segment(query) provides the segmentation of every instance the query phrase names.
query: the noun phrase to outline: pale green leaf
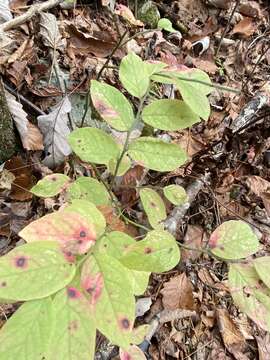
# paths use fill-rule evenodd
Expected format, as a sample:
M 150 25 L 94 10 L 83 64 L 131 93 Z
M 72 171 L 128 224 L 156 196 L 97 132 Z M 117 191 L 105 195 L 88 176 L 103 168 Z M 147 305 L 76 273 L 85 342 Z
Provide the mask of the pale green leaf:
M 215 230 L 211 235 L 209 242 L 209 245 L 213 254 L 221 258 L 226 259 L 239 259 L 247 257 L 255 253 L 259 250 L 259 242 L 257 237 L 252 230 L 250 226 L 242 221 L 238 220 L 231 220 L 223 223 L 215 229 Z
M 161 224 L 160 225 L 161 221 L 165 220 L 167 216 L 166 211 L 165 205 L 162 199 L 159 194 L 155 191 L 149 188 L 143 188 L 145 189 L 141 189 L 139 193 L 142 204 L 149 221 L 150 225 L 154 228 L 160 228 Z
M 238 264 L 231 264 L 229 270 L 229 287 L 234 301 L 241 311 L 247 314 L 255 323 L 266 331 L 270 331 L 270 291 L 261 281 L 252 263 L 240 263 Z
M 157 100 L 145 107 L 142 113 L 142 118 L 144 122 L 150 125 L 155 128 L 163 130 L 170 130 L 172 131 L 189 127 L 196 123 L 200 121 L 199 116 L 192 111 L 189 106 L 187 106 L 185 102 L 178 100 L 161 99 L 163 100 Z
M 125 348 L 130 345 L 135 314 L 135 303 L 132 285 L 130 281 L 130 275 L 125 268 L 118 260 L 103 253 L 96 252 L 84 262 L 82 269 L 81 284 L 89 302 L 89 309 L 96 323 L 97 328 L 113 343 Z
M 37 243 L 27 244 L 17 247 L 4 256 L 0 258 L 0 299 L 9 299 L 21 301 L 42 298 L 54 293 L 71 281 L 75 273 L 75 266 L 67 261 L 56 243 L 52 242 L 35 242 Z
M 114 231 L 109 233 L 102 237 L 98 244 L 98 252 L 105 253 L 112 257 L 116 259 L 120 259 L 123 253 L 128 246 L 137 242 L 134 239 L 128 235 L 122 232 Z M 143 294 L 147 287 L 149 280 L 150 273 L 148 272 L 131 270 L 126 268 L 130 275 L 130 282 L 132 283 L 133 291 L 134 295 L 139 295 Z
M 176 85 L 179 90 L 184 101 L 190 108 L 195 114 L 199 115 L 202 119 L 206 120 L 209 118 L 210 114 L 210 106 L 209 101 L 206 95 L 205 95 L 193 85 L 195 83 L 189 82 L 184 80 L 176 79 L 175 82 Z
M 94 226 L 95 232 L 98 238 L 104 233 L 106 226 L 106 221 L 102 213 L 98 210 L 94 204 L 86 200 L 84 200 L 74 199 L 71 204 L 64 208 L 64 211 L 72 212 L 73 213 L 77 213 L 86 218 L 89 224 L 89 227 Z
M 110 196 L 106 188 L 102 183 L 95 179 L 90 177 L 80 177 L 68 188 L 68 194 L 70 199 L 81 199 L 89 201 L 97 205 L 109 205 L 111 202 Z
M 4 360 L 12 360 L 16 359 L 21 360 L 33 360 L 42 359 L 45 354 L 47 348 L 53 319 L 51 298 L 46 298 L 42 299 L 34 300 L 24 303 L 3 326 L 0 331 L 0 339 L 1 343 L 0 350 L 0 358 Z
M 152 76 L 154 74 L 158 73 L 168 65 L 164 63 L 159 61 L 151 60 L 147 60 L 149 61 L 144 61 L 144 63 L 146 70 L 148 74 L 148 76 Z
M 161 18 L 158 22 L 157 28 L 162 29 L 172 33 L 177 31 L 172 27 L 172 24 L 170 20 L 166 18 Z
M 91 96 L 93 104 L 100 115 L 108 124 L 117 130 L 122 131 L 128 131 L 131 127 L 134 121 L 134 116 L 132 108 L 129 102 L 123 94 L 119 90 L 114 87 L 107 84 L 92 80 L 91 83 Z
M 172 171 L 184 164 L 187 160 L 187 156 L 183 150 L 179 146 L 175 144 L 167 143 L 161 140 L 149 137 L 141 137 L 131 143 L 129 147 L 128 152 L 132 159 L 139 163 L 141 165 L 147 168 L 158 171 Z
M 95 349 L 96 327 L 90 311 L 88 302 L 84 295 L 75 287 L 70 286 L 57 293 L 53 301 L 54 322 L 52 324 L 52 332 L 48 349 L 46 360 L 74 360 L 79 360 L 94 359 Z
M 270 256 L 266 256 L 257 258 L 253 261 L 254 266 L 257 273 L 260 278 L 269 289 L 270 287 L 270 276 L 269 278 L 270 270 Z
M 32 187 L 31 191 L 34 195 L 47 198 L 49 197 L 53 197 L 60 193 L 66 186 L 69 183 L 70 179 L 69 177 L 63 174 L 59 173 L 56 173 L 45 176 L 42 180 L 39 180 L 37 184 L 33 187 Z
M 87 162 L 99 164 L 103 164 L 107 165 L 109 161 L 113 158 L 117 158 L 119 154 L 119 148 L 117 144 L 112 137 L 102 130 L 95 128 L 86 127 L 84 128 L 77 129 L 70 134 L 68 139 L 71 147 L 75 154 L 80 157 L 80 159 Z
M 131 166 L 131 162 L 129 157 L 128 156 L 124 155 L 121 161 L 116 175 L 118 176 L 122 176 L 129 170 Z M 116 167 L 117 161 L 117 159 L 111 159 L 108 164 L 108 169 L 110 172 L 110 173 L 114 175 Z
M 122 83 L 126 90 L 132 95 L 136 97 L 141 98 L 144 96 L 148 89 L 150 84 L 150 77 L 148 73 L 148 70 L 145 65 L 141 58 L 134 53 L 130 53 L 124 57 L 121 62 L 119 70 L 119 76 Z
M 23 229 L 19 234 L 26 242 L 47 241 L 54 241 L 59 243 L 60 247 L 66 255 L 68 257 L 73 255 L 86 253 L 95 243 L 97 234 L 96 233 L 93 224 L 89 224 L 89 221 L 79 214 L 80 213 L 72 212 L 59 211 L 54 213 L 46 215 L 32 222 Z
M 177 265 L 180 259 L 180 252 L 176 242 L 173 236 L 169 232 L 161 230 L 155 230 L 148 233 L 146 237 L 142 240 L 128 246 L 125 250 L 122 257 L 120 259 L 121 263 L 130 269 L 139 271 L 160 272 L 168 271 Z
M 183 187 L 178 185 L 172 184 L 173 185 L 169 185 L 163 188 L 163 191 L 165 196 L 172 204 L 177 205 L 181 205 L 187 202 L 188 201 L 188 197 L 186 192 L 184 188 Z

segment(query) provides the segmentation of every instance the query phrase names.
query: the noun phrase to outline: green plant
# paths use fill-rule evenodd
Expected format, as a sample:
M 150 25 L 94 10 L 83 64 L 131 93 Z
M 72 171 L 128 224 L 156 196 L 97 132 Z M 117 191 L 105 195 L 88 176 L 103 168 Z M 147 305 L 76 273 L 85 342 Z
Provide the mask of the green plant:
M 112 230 L 101 209 L 105 207 L 114 210 L 118 217 L 122 215 L 113 191 L 116 177 L 125 173 L 135 162 L 149 169 L 157 171 L 172 171 L 186 162 L 187 156 L 179 146 L 153 137 L 143 137 L 133 138 L 134 130 L 140 128 L 142 121 L 156 129 L 165 130 L 179 130 L 209 117 L 210 109 L 207 97 L 212 87 L 209 77 L 202 71 L 195 69 L 168 67 L 162 63 L 143 62 L 137 55 L 129 54 L 121 62 L 119 74 L 123 86 L 138 104 L 135 116 L 131 104 L 121 92 L 112 86 L 93 80 L 91 84 L 92 103 L 108 126 L 125 134 L 124 145 L 119 145 L 110 133 L 98 128 L 81 128 L 70 133 L 69 142 L 75 154 L 83 161 L 90 163 L 97 173 L 99 180 L 89 177 L 79 177 L 73 183 L 68 176 L 56 173 L 45 177 L 32 188 L 32 193 L 41 197 L 52 197 L 62 192 L 66 195 L 67 203 L 65 207 L 30 223 L 19 234 L 27 242 L 0 258 L 0 297 L 3 302 L 25 301 L 0 331 L 0 357 L 6 360 L 15 358 L 32 360 L 73 359 L 94 359 L 96 329 L 121 348 L 120 354 L 122 359 L 130 358 L 143 359 L 144 355 L 134 344 L 139 344 L 148 330 L 146 325 L 134 328 L 135 312 L 135 295 L 143 294 L 147 286 L 150 273 L 168 271 L 180 262 L 179 246 L 172 235 L 165 229 L 163 222 L 167 215 L 162 198 L 156 190 L 148 187 L 140 188 L 139 195 L 151 229 L 135 223 L 144 230 L 144 240 L 137 241 L 125 233 Z M 256 322 L 269 330 L 270 324 L 266 317 L 259 322 L 255 317 L 257 307 L 269 315 L 269 282 L 263 270 L 270 265 L 266 257 L 248 263 L 242 262 L 230 264 L 229 280 L 235 302 Z M 259 246 L 258 240 L 249 226 L 241 221 L 228 221 L 217 228 L 211 236 L 207 251 L 214 256 L 228 260 L 242 259 L 256 252 Z M 145 106 L 153 81 L 174 85 L 180 92 L 183 100 L 158 99 Z M 180 205 L 189 200 L 182 186 L 170 185 L 163 189 L 163 195 L 174 205 Z M 110 182 L 104 182 L 95 164 L 101 165 L 110 172 Z

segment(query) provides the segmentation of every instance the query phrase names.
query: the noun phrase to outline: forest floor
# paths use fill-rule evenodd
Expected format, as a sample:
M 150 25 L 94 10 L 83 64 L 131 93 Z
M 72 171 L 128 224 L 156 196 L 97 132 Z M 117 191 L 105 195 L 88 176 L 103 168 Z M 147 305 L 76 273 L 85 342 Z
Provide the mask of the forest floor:
M 6 38 L 2 39 L 0 57 L 0 69 L 6 90 L 13 94 L 8 106 L 15 106 L 16 122 L 22 141 L 19 151 L 1 167 L 13 175 L 10 180 L 0 175 L 0 255 L 5 254 L 21 242 L 18 233 L 28 223 L 61 206 L 62 199 L 36 199 L 29 191 L 38 180 L 53 171 L 51 161 L 43 163 L 45 145 L 37 125 L 36 116 L 50 114 L 50 109 L 68 94 L 72 105 L 70 118 L 79 127 L 83 119 L 85 125 L 91 125 L 91 109 L 85 111 L 90 80 L 95 79 L 102 68 L 101 79 L 120 89 L 117 67 L 129 50 L 148 60 L 159 60 L 171 65 L 184 65 L 205 71 L 214 83 L 235 89 L 236 92 L 216 89 L 210 94 L 211 114 L 209 120 L 200 122 L 189 129 L 166 133 L 172 140 L 186 150 L 190 161 L 176 171 L 163 174 L 156 172 L 145 173 L 139 165 L 130 170 L 117 182 L 131 187 L 139 183 L 154 185 L 178 184 L 191 191 L 195 182 L 202 181 L 188 210 L 183 216 L 177 230 L 177 240 L 183 245 L 194 250 L 182 250 L 181 263 L 173 270 L 164 274 L 153 274 L 140 306 L 141 315 L 137 319 L 138 323 L 149 323 L 163 308 L 195 311 L 196 316 L 182 319 L 176 314 L 159 325 L 152 338 L 148 353 L 152 360 L 170 359 L 193 360 L 253 359 L 270 360 L 270 336 L 239 310 L 234 304 L 228 288 L 228 273 L 226 264 L 199 250 L 208 242 L 210 233 L 224 221 L 240 219 L 251 225 L 259 237 L 261 245 L 260 254 L 270 254 L 270 44 L 270 1 L 195 0 L 155 1 L 162 18 L 168 18 L 177 32 L 173 33 L 159 30 L 150 31 L 150 27 L 135 20 L 133 2 L 119 1 L 112 12 L 104 5 L 113 6 L 114 1 L 78 1 L 76 6 L 66 9 L 56 6 L 47 10 L 51 17 L 34 16 L 6 30 Z M 146 223 L 138 204 L 138 195 L 135 189 L 124 190 L 119 187 L 117 194 L 125 213 L 136 222 Z M 36 1 L 10 0 L 10 12 L 0 6 L 0 23 L 21 16 Z M 103 336 L 98 335 L 96 359 L 116 359 L 115 349 L 109 346 Z M 0 306 L 0 326 L 14 312 L 15 304 Z M 76 176 L 67 157 L 54 171 Z M 119 221 L 116 226 L 138 236 L 138 230 Z M 161 96 L 169 96 L 170 88 L 161 85 L 158 91 Z M 131 40 L 116 49 L 121 34 Z M 56 31 L 53 25 L 57 26 L 58 41 L 50 48 L 50 42 Z M 26 134 L 17 124 L 29 120 Z M 167 204 L 168 214 L 173 209 Z M 82 171 L 83 163 L 76 171 Z

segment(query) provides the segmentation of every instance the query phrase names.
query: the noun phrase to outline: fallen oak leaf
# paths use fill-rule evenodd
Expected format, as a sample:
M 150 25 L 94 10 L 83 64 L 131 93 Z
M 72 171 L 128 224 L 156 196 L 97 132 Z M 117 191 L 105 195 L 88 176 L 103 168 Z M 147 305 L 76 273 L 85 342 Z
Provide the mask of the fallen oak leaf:
M 256 25 L 252 19 L 248 17 L 244 17 L 239 23 L 235 25 L 232 31 L 232 34 L 237 34 L 245 38 L 247 38 L 253 34 L 256 30 L 257 29 Z

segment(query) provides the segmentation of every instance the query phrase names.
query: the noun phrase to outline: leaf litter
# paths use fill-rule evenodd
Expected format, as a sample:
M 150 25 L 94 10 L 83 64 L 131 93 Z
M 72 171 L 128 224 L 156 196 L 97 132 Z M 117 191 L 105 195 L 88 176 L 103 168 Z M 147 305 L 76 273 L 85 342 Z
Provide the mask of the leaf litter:
M 183 248 L 181 262 L 174 270 L 162 275 L 152 274 L 149 286 L 142 297 L 148 299 L 139 319 L 139 323 L 151 322 L 156 308 L 177 312 L 167 317 L 154 333 L 149 351 L 153 359 L 210 359 L 215 358 L 268 360 L 269 336 L 258 327 L 253 312 L 250 320 L 243 321 L 243 315 L 231 298 L 228 289 L 228 269 L 220 260 L 211 258 L 207 252 L 201 252 L 200 248 L 208 244 L 209 235 L 225 220 L 243 219 L 257 227 L 262 237 L 260 255 L 269 255 L 270 174 L 269 169 L 269 110 L 261 109 L 254 121 L 242 131 L 232 134 L 228 129 L 248 102 L 253 99 L 254 93 L 263 89 L 269 70 L 270 58 L 267 40 L 269 36 L 269 5 L 262 1 L 239 1 L 239 5 L 231 18 L 234 2 L 213 0 L 207 2 L 194 0 L 178 2 L 155 2 L 160 14 L 171 21 L 173 28 L 181 33 L 182 39 L 161 31 L 154 31 L 134 37 L 132 45 L 137 54 L 148 60 L 160 60 L 173 65 L 183 65 L 207 71 L 213 82 L 241 90 L 238 94 L 217 90 L 210 95 L 211 113 L 209 121 L 195 124 L 188 130 L 166 132 L 173 142 L 188 150 L 188 163 L 178 170 L 162 176 L 158 173 L 145 172 L 138 165 L 121 176 L 116 193 L 126 214 L 137 222 L 148 224 L 138 204 L 139 193 L 132 186 L 141 184 L 148 186 L 177 184 L 186 188 L 207 169 L 211 174 L 209 183 L 204 185 L 189 208 L 177 233 L 177 240 L 192 251 Z M 43 200 L 33 201 L 29 189 L 52 168 L 63 174 L 72 174 L 67 161 L 71 151 L 66 138 L 72 129 L 71 105 L 69 97 L 76 93 L 86 102 L 89 80 L 94 80 L 118 41 L 118 32 L 127 31 L 126 40 L 143 29 L 142 21 L 136 18 L 134 8 L 119 0 L 113 10 L 117 19 L 117 27 L 107 7 L 96 9 L 94 5 L 72 7 L 68 10 L 54 8 L 5 33 L 1 40 L 0 67 L 4 82 L 17 91 L 16 97 L 7 92 L 7 101 L 23 146 L 18 155 L 6 162 L 1 175 L 1 207 L 0 211 L 1 237 L 10 240 L 0 253 L 10 251 L 20 241 L 18 234 L 24 226 L 47 213 Z M 130 46 L 131 41 L 116 50 L 103 74 L 103 80 L 121 90 L 115 68 Z M 24 13 L 30 2 L 14 0 L 9 3 L 5 0 L 0 6 L 0 20 L 2 24 Z M 99 209 L 113 230 L 139 234 L 137 230 L 124 223 L 109 205 L 98 205 Z M 120 351 L 120 358 L 144 358 L 140 351 L 134 346 L 129 352 Z M 79 175 L 96 175 L 94 170 L 81 163 L 78 167 Z M 158 90 L 160 96 L 178 96 L 171 90 L 162 85 Z M 106 340 L 102 336 L 96 351 L 97 360 L 102 349 L 106 352 Z M 197 314 L 183 319 L 179 315 L 183 309 L 194 310 Z M 95 114 L 90 116 L 102 130 L 104 125 Z M 172 209 L 172 205 L 165 201 L 167 215 Z M 61 193 L 53 205 L 59 206 Z M 13 307 L 6 310 L 8 315 L 14 311 Z M 5 321 L 1 309 L 1 324 Z M 206 37 L 210 41 L 204 46 Z

